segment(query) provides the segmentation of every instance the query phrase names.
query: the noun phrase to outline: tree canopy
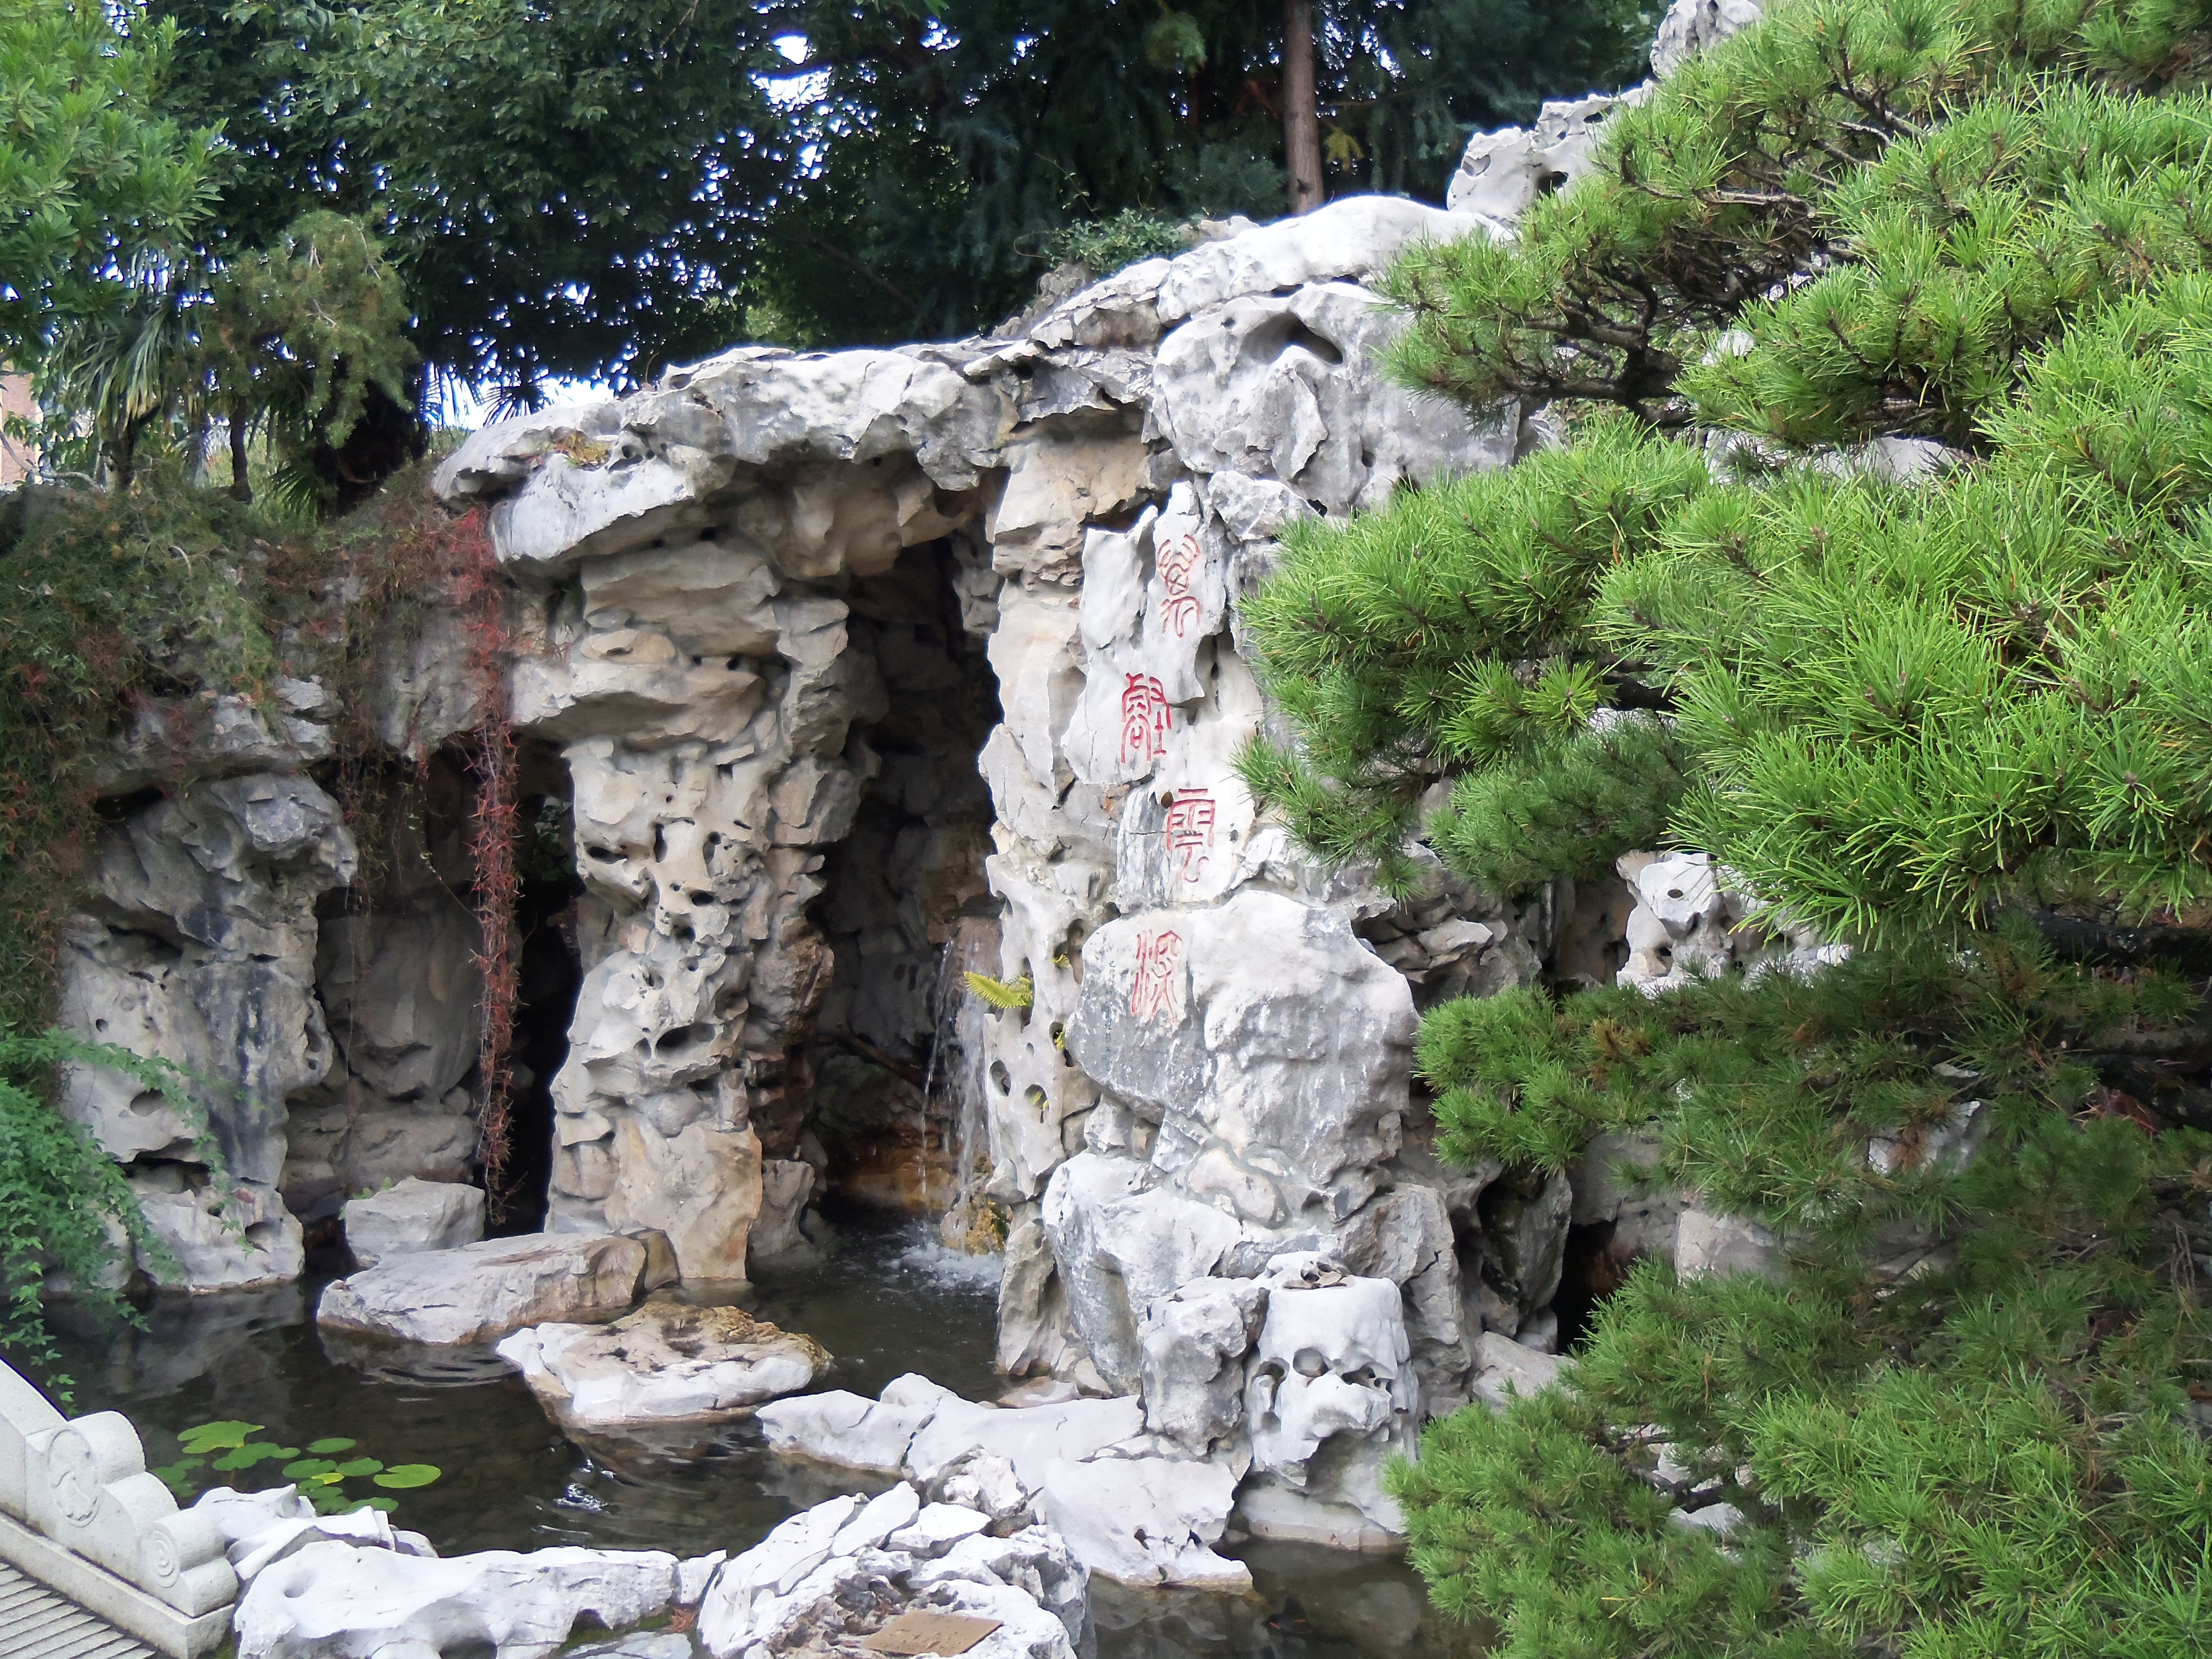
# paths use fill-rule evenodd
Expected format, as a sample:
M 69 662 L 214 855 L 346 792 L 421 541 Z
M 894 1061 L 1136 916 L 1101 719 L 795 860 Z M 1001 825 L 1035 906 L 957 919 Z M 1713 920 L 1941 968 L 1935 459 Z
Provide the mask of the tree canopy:
M 0 362 L 23 362 L 34 355 L 55 318 L 80 317 L 112 303 L 118 281 L 195 228 L 211 199 L 207 132 L 160 112 L 159 95 L 172 57 L 175 30 L 163 24 L 122 36 L 94 0 L 0 0 Z
M 1133 210 L 1154 218 L 1285 210 L 1277 74 L 1284 16 L 1278 0 L 1191 0 L 1188 10 L 1148 3 L 781 0 L 368 1 L 343 9 L 290 0 L 148 0 L 149 12 L 180 32 L 168 104 L 185 125 L 222 123 L 228 143 L 212 240 L 260 246 L 311 203 L 379 224 L 416 310 L 413 341 L 433 371 L 526 391 L 545 375 L 622 375 L 723 344 L 763 325 L 828 344 L 958 334 L 1017 309 L 1070 228 Z M 1657 14 L 1629 0 L 1340 0 L 1316 7 L 1319 103 L 1332 193 L 1370 188 L 1438 197 L 1471 129 L 1531 116 L 1540 98 L 1636 80 Z

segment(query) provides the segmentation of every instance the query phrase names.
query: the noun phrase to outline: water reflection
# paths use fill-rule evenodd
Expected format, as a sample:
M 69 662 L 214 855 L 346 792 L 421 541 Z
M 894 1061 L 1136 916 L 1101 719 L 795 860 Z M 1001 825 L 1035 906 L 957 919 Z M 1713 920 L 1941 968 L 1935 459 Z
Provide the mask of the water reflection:
M 771 1455 L 750 1421 L 568 1439 L 553 1427 L 518 1377 L 487 1352 L 381 1348 L 319 1334 L 308 1314 L 319 1285 L 197 1297 L 163 1297 L 149 1306 L 144 1330 L 104 1334 L 55 1309 L 78 1413 L 119 1408 L 138 1425 L 155 1466 L 179 1456 L 178 1431 L 212 1419 L 245 1419 L 288 1446 L 342 1434 L 386 1463 L 428 1462 L 445 1471 L 435 1485 L 399 1494 L 398 1524 L 427 1534 L 443 1553 L 569 1544 L 694 1553 L 746 1547 L 787 1516 L 843 1492 L 880 1489 L 884 1480 Z M 1439 1621 L 1402 1561 L 1256 1543 L 1237 1550 L 1254 1569 L 1256 1593 L 1244 1597 L 1097 1587 L 1098 1659 L 1195 1659 L 1217 1656 L 1317 1659 L 1386 1653 L 1432 1659 L 1475 1651 L 1464 1632 Z M 919 1243 L 913 1229 L 849 1222 L 834 1249 L 763 1278 L 746 1303 L 756 1316 L 816 1337 L 837 1358 L 824 1383 L 873 1395 L 893 1376 L 915 1370 L 970 1398 L 994 1399 L 1006 1386 L 993 1369 L 995 1275 Z M 232 1478 L 246 1486 L 277 1484 L 272 1463 Z

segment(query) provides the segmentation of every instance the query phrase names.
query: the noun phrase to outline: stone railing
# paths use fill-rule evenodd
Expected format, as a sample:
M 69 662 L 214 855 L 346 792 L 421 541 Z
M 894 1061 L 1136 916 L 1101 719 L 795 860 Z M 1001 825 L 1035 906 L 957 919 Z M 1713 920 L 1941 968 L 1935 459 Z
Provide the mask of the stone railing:
M 111 1411 L 67 1419 L 23 1376 L 0 1363 L 0 1559 L 173 1659 L 195 1659 L 220 1647 L 228 1636 L 239 1581 L 225 1554 L 226 1540 L 206 1515 L 180 1510 L 167 1486 L 146 1468 L 143 1445 L 128 1419 Z

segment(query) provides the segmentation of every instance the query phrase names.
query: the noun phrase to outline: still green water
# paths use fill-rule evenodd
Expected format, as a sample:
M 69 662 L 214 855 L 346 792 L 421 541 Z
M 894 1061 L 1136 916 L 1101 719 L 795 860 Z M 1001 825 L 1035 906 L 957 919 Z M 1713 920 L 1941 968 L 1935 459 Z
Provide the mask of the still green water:
M 669 1550 L 681 1555 L 745 1548 L 790 1514 L 843 1492 L 878 1489 L 884 1480 L 772 1455 L 750 1421 L 617 1441 L 572 1441 L 553 1427 L 517 1376 L 486 1351 L 406 1354 L 362 1351 L 325 1340 L 311 1319 L 319 1283 L 272 1291 L 158 1299 L 147 1308 L 145 1329 L 108 1334 L 70 1328 L 68 1310 L 57 1308 L 78 1412 L 120 1409 L 138 1425 L 155 1467 L 177 1457 L 179 1431 L 211 1419 L 245 1419 L 287 1446 L 343 1435 L 386 1464 L 433 1463 L 444 1472 L 434 1486 L 399 1493 L 395 1523 L 426 1534 L 443 1554 L 565 1544 Z M 1433 1659 L 1474 1651 L 1468 1633 L 1437 1619 L 1402 1560 L 1254 1542 L 1233 1549 L 1254 1571 L 1255 1594 L 1237 1597 L 1095 1585 L 1099 1659 L 1203 1659 L 1209 1655 L 1325 1659 L 1386 1654 Z M 830 1254 L 762 1279 L 746 1305 L 758 1316 L 816 1337 L 837 1359 L 820 1385 L 873 1395 L 895 1376 L 916 1370 L 971 1399 L 994 1399 L 1006 1386 L 992 1368 L 996 1268 L 920 1244 L 915 1229 L 849 1223 Z M 273 1462 L 231 1478 L 244 1488 L 278 1484 Z

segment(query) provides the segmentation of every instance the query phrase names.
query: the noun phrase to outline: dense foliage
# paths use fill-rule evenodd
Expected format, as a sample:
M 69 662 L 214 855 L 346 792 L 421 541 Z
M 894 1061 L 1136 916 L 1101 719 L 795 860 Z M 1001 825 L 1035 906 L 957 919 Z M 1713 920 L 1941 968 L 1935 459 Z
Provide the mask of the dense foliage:
M 494 380 L 526 398 L 544 375 L 635 374 L 764 325 L 822 344 L 955 335 L 1018 309 L 1062 232 L 1128 211 L 1168 224 L 1191 214 L 1283 211 L 1279 0 L 1189 0 L 1188 6 L 885 0 L 854 6 L 801 0 L 592 0 L 557 6 L 384 0 L 341 9 L 283 0 L 149 0 L 149 11 L 182 29 L 171 103 L 189 125 L 222 124 L 232 149 L 210 237 L 217 244 L 261 246 L 310 202 L 381 224 L 420 313 L 413 340 L 435 371 Z M 1374 188 L 1439 196 L 1470 129 L 1532 115 L 1539 98 L 1635 81 L 1657 13 L 1631 0 L 1326 0 L 1316 7 L 1320 100 L 1332 191 Z
M 172 53 L 174 30 L 152 27 L 126 40 L 117 33 L 104 7 L 81 0 L 0 0 L 0 362 L 21 365 L 55 317 L 77 316 L 106 304 L 109 270 L 130 267 L 149 249 L 189 228 L 202 210 L 210 190 L 206 135 L 159 112 L 158 96 Z
M 1795 0 L 1611 120 L 1596 173 L 1534 209 L 1518 240 L 1420 249 L 1391 278 L 1410 319 L 1395 366 L 1407 381 L 1469 403 L 1547 402 L 1561 441 L 1512 469 L 1412 492 L 1356 520 L 1304 525 L 1249 615 L 1294 741 L 1255 745 L 1243 770 L 1316 851 L 1407 878 L 1416 832 L 1461 872 L 1501 890 L 1604 875 L 1621 852 L 1672 844 L 1708 850 L 1773 921 L 1813 926 L 1860 954 L 1814 976 L 1741 975 L 1668 993 L 1527 989 L 1432 1012 L 1420 1048 L 1449 1156 L 1581 1175 L 1639 1145 L 1650 1181 L 1765 1232 L 1769 1271 L 1686 1278 L 1646 1260 L 1599 1312 L 1560 1390 L 1439 1424 L 1402 1480 L 1419 1564 L 1446 1607 L 1498 1622 L 1516 1659 L 1655 1655 L 2147 1656 L 2207 1652 L 2212 1340 L 2199 1280 L 2212 1267 L 2212 1030 L 2203 980 L 2143 967 L 2145 942 L 2201 975 L 2212 915 L 2212 684 L 2204 667 L 2212 441 L 2205 191 L 2212 185 L 2211 10 L 2202 4 Z
M 1724 979 L 1651 1000 L 1632 989 L 1583 994 L 1560 1006 L 1534 989 L 1449 1005 L 1427 1020 L 1420 1051 L 1452 1154 L 1561 1169 L 1604 1133 L 1656 1140 L 1656 1179 L 1767 1227 L 1787 1249 L 1787 1273 L 1679 1279 L 1656 1260 L 1636 1267 L 1576 1356 L 1571 1389 L 1447 1419 L 1404 1477 L 1416 1559 L 1447 1609 L 1500 1620 L 1515 1659 L 1655 1655 L 2178 1656 L 2206 1651 L 2204 1537 L 2212 1522 L 2212 1454 L 2199 1413 L 2212 1399 L 2212 1330 L 2197 1285 L 2212 1251 L 2212 1118 L 2202 1088 L 2142 1100 L 2099 1082 L 2099 1066 L 2207 1057 L 2201 986 L 2148 973 L 2099 974 L 2054 963 L 2032 930 L 2013 927 L 1964 957 L 1928 949 L 1861 957 L 1812 981 Z M 1741 1512 L 1726 1542 L 1669 1516 L 1692 1496 Z
M 2192 91 L 2156 100 L 2035 82 L 1995 102 L 1976 87 L 1956 120 L 1893 147 L 1821 232 L 1818 272 L 1782 295 L 1716 316 L 1699 364 L 1630 410 L 1583 418 L 1571 442 L 1520 467 L 1415 495 L 1349 526 L 1306 526 L 1254 615 L 1275 690 L 1303 727 L 1304 749 L 1256 750 L 1246 769 L 1317 848 L 1389 857 L 1431 778 L 1460 776 L 1437 844 L 1465 872 L 1501 887 L 1597 870 L 1663 826 L 1723 860 L 1765 901 L 1802 921 L 1865 939 L 1974 926 L 2004 902 L 2101 904 L 2133 915 L 2193 914 L 2212 894 L 2212 750 L 2205 745 L 2200 504 L 2212 482 L 2198 337 L 2206 325 L 2195 194 L 2206 178 L 2212 101 Z M 1669 85 L 1646 111 L 1662 123 L 1732 71 L 1759 92 L 1779 40 L 1811 38 L 1813 7 L 1793 8 Z M 1899 484 L 1894 447 L 1792 465 L 1788 444 L 1901 428 L 1969 443 L 1940 478 Z M 1425 255 L 1424 270 L 1464 263 L 1453 305 L 1474 316 L 1487 269 L 1507 294 L 1490 316 L 1517 314 L 1522 280 L 1557 255 L 1533 232 L 1526 247 Z M 1723 467 L 1664 431 L 1674 408 L 1742 437 Z M 1524 343 L 1507 328 L 1459 360 L 1486 396 Z M 1565 215 L 1626 188 L 1604 173 L 1548 211 Z M 1595 732 L 1587 716 L 1607 706 L 1630 714 Z M 1614 155 L 1638 154 L 1638 129 L 1624 128 Z M 1901 7 L 1850 10 L 1868 28 Z M 1638 712 L 1666 708 L 1663 732 Z
M 27 1036 L 0 1026 L 0 1346 L 19 1358 L 51 1364 L 58 1357 L 44 1322 L 40 1298 L 50 1273 L 66 1277 L 77 1297 L 99 1318 L 112 1323 L 131 1316 L 115 1287 L 113 1270 L 124 1243 L 159 1269 L 173 1266 L 166 1250 L 150 1233 L 120 1168 L 79 1127 L 55 1114 L 42 1098 L 47 1079 L 58 1065 L 105 1066 L 123 1071 L 205 1119 L 194 1082 L 164 1065 L 109 1045 L 89 1045 L 57 1034 Z M 65 1390 L 70 1379 L 58 1376 L 50 1381 Z M 211 1144 L 201 1147 L 211 1163 L 217 1161 Z

